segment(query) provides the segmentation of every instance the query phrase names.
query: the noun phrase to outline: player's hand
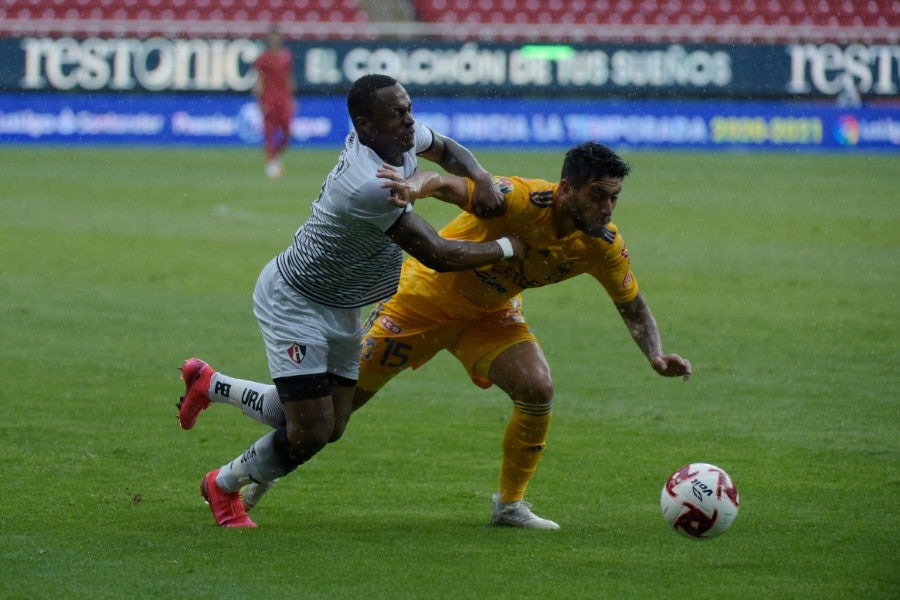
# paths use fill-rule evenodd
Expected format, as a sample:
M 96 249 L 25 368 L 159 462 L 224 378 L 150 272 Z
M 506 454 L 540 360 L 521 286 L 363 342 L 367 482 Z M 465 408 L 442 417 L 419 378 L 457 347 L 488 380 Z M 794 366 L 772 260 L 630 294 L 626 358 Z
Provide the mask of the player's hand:
M 376 178 L 387 180 L 379 187 L 390 189 L 390 194 L 387 200 L 395 206 L 402 208 L 416 200 L 415 190 L 402 175 L 389 165 L 385 164 L 376 171 Z
M 692 374 L 692 368 L 690 362 L 676 354 L 666 354 L 668 355 L 655 356 L 650 359 L 651 367 L 658 373 L 663 376 L 670 377 L 682 377 L 686 382 Z
M 477 216 L 487 218 L 502 215 L 506 209 L 506 201 L 498 185 L 492 176 L 485 172 L 483 175 L 473 180 L 475 185 L 473 193 L 472 206 L 473 213 Z

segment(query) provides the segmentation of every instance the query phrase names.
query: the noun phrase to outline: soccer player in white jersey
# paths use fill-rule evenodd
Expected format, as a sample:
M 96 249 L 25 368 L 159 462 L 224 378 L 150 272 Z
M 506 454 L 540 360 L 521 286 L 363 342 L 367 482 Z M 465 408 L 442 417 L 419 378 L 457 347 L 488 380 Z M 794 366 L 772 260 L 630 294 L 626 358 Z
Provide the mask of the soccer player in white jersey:
M 340 436 L 350 415 L 359 365 L 362 307 L 392 295 L 398 286 L 403 250 L 438 271 L 464 270 L 525 256 L 525 245 L 513 236 L 480 243 L 445 239 L 405 201 L 404 179 L 416 172 L 418 155 L 440 164 L 446 171 L 474 179 L 478 190 L 479 213 L 487 216 L 503 210 L 503 197 L 491 174 L 484 170 L 470 152 L 451 139 L 414 122 L 412 104 L 406 90 L 392 78 L 382 75 L 366 75 L 355 82 L 348 94 L 348 111 L 355 129 L 347 137 L 337 165 L 329 173 L 305 223 L 296 231 L 292 244 L 263 267 L 253 294 L 254 310 L 265 343 L 269 368 L 285 413 L 286 426 L 267 434 L 230 462 L 205 474 L 200 487 L 218 525 L 226 527 L 256 527 L 243 507 L 239 490 L 250 483 L 265 484 L 288 474 Z M 203 395 L 187 393 L 178 410 L 181 427 L 190 429 L 210 400 Z M 186 361 L 182 375 L 189 389 L 214 372 L 201 361 Z M 375 174 L 386 167 L 397 174 L 381 179 Z

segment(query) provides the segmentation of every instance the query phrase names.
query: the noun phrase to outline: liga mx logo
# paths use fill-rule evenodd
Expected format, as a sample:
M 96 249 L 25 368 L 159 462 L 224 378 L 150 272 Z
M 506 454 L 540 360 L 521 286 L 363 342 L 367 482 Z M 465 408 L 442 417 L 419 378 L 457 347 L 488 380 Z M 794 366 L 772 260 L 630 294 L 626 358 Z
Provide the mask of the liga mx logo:
M 835 126 L 834 133 L 835 139 L 839 144 L 847 146 L 854 146 L 859 143 L 860 135 L 860 128 L 858 120 L 852 115 L 844 115 L 839 117 Z

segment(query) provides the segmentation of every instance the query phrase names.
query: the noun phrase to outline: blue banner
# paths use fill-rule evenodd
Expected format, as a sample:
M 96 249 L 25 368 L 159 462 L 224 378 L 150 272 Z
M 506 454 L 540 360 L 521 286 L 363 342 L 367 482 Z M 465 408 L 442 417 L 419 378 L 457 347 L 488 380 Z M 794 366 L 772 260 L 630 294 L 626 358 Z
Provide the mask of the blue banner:
M 786 102 L 610 101 L 565 100 L 425 98 L 415 104 L 416 119 L 470 147 L 566 147 L 590 139 L 616 147 L 698 149 L 876 150 L 900 151 L 900 104 L 847 108 L 817 103 Z M 0 94 L 0 143 L 203 145 L 256 145 L 262 142 L 262 117 L 251 97 L 196 95 L 124 95 Z M 350 127 L 344 99 L 330 96 L 301 97 L 293 123 L 294 145 L 339 146 Z
M 655 43 L 615 43 L 540 45 L 501 42 L 379 41 L 288 41 L 287 46 L 294 54 L 294 76 L 300 91 L 308 95 L 344 95 L 356 78 L 368 73 L 385 73 L 401 81 L 414 97 L 521 97 L 634 98 L 824 99 L 849 94 L 868 100 L 900 98 L 900 45 L 858 42 L 845 44 Z M 263 48 L 261 41 L 249 39 L 90 38 L 48 37 L 0 38 L 0 92 L 33 92 L 155 94 L 184 93 L 247 94 L 256 79 L 251 67 Z

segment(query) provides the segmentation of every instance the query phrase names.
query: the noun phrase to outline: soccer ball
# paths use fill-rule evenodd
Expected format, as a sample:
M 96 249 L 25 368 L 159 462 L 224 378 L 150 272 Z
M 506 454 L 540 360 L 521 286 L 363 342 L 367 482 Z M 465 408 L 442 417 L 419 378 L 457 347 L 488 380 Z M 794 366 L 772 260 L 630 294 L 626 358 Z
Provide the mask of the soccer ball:
M 729 528 L 738 514 L 739 502 L 738 490 L 730 477 L 723 469 L 707 463 L 693 463 L 681 467 L 670 476 L 663 487 L 660 500 L 663 517 L 669 525 L 682 535 L 693 538 L 711 538 L 719 535 Z

